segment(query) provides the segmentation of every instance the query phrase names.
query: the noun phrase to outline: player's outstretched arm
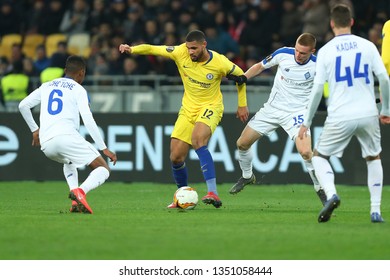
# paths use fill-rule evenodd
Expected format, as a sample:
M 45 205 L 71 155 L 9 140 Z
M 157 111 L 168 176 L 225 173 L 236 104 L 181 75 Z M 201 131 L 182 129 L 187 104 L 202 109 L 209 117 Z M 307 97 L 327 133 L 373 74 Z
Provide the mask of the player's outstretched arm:
M 262 62 L 258 62 L 251 67 L 242 75 L 234 75 L 230 74 L 226 76 L 229 80 L 233 80 L 234 81 L 239 85 L 241 85 L 247 82 L 247 80 L 248 80 L 258 75 L 265 70 L 264 66 L 263 66 Z
M 256 76 L 263 72 L 265 69 L 261 61 L 253 65 L 244 73 L 247 79 L 251 79 L 251 78 Z
M 121 44 L 119 47 L 119 51 L 122 53 L 126 53 L 131 54 L 131 47 L 127 44 Z
M 225 77 L 229 80 L 232 80 L 233 81 L 239 85 L 241 85 L 247 82 L 247 77 L 244 75 L 237 75 L 229 74 Z

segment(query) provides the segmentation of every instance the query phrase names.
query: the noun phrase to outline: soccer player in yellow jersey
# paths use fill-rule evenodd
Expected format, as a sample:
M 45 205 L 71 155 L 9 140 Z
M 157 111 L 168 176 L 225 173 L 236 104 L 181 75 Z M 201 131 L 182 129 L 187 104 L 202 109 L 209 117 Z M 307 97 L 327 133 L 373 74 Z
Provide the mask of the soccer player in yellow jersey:
M 210 138 L 222 118 L 224 108 L 222 95 L 220 87 L 221 79 L 229 74 L 242 75 L 243 71 L 223 55 L 207 49 L 207 43 L 204 33 L 196 29 L 188 33 L 185 43 L 177 46 L 156 46 L 145 44 L 134 46 L 123 44 L 119 45 L 119 51 L 123 53 L 143 55 L 157 55 L 166 57 L 174 60 L 179 71 L 184 87 L 184 93 L 180 110 L 171 136 L 170 157 L 174 179 L 178 187 L 187 186 L 187 171 L 185 160 L 191 146 L 195 149 L 199 159 L 202 172 L 208 188 L 208 194 L 201 199 L 206 204 L 211 204 L 218 209 L 222 204 L 217 192 L 215 168 L 211 154 L 207 147 Z M 238 95 L 238 107 L 236 115 L 242 122 L 247 121 L 249 114 L 246 98 L 246 85 L 237 85 Z M 176 208 L 177 206 L 173 201 L 167 208 Z
M 388 20 L 384 25 L 382 31 L 382 44 L 381 51 L 382 59 L 385 65 L 388 74 L 390 77 L 390 20 Z
M 382 30 L 382 39 L 381 54 L 382 60 L 384 64 L 387 71 L 387 73 L 390 77 L 390 20 L 389 20 L 385 22 L 385 23 Z M 385 116 L 381 114 L 380 119 L 382 124 L 390 124 L 390 117 Z M 381 99 L 382 101 L 382 97 L 381 95 Z

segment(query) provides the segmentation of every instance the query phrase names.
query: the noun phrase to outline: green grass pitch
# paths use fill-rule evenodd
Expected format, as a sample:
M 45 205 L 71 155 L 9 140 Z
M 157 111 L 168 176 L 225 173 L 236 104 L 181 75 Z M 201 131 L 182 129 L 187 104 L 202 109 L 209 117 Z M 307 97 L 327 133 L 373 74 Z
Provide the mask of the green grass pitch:
M 224 184 L 217 186 L 224 205 L 219 209 L 201 203 L 193 210 L 165 209 L 176 189 L 174 185 L 147 183 L 135 183 L 129 184 L 108 182 L 88 194 L 88 202 L 94 211 L 93 215 L 69 213 L 70 201 L 67 197 L 68 189 L 64 182 L 0 182 L 0 260 L 210 260 L 390 260 L 390 187 L 384 186 L 382 198 L 382 214 L 387 223 L 371 224 L 369 214 L 369 194 L 366 186 L 338 186 L 338 192 L 341 198 L 341 204 L 328 223 L 317 223 L 317 217 L 322 205 L 310 185 L 261 185 L 247 186 L 244 191 L 234 196 L 227 193 L 232 184 Z M 207 188 L 202 184 L 194 184 L 201 199 Z

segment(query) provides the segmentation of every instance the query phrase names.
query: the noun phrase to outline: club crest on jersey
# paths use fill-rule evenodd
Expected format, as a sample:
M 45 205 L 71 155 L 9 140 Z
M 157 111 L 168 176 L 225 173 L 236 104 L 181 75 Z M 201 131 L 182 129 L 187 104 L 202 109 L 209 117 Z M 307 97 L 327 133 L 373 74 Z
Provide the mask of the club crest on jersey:
M 176 48 L 173 46 L 168 46 L 166 49 L 167 52 L 174 52 L 172 51 Z
M 214 76 L 212 75 L 214 74 L 208 73 L 206 76 L 206 77 L 208 80 L 212 80 Z
M 306 80 L 310 78 L 311 76 L 309 72 L 306 72 L 304 75 Z

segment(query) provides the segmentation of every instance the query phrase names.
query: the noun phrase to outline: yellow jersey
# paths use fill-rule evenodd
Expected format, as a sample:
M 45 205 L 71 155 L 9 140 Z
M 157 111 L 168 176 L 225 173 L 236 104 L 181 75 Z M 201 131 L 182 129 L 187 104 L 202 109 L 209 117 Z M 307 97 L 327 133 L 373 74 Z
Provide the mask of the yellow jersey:
M 182 100 L 182 106 L 187 113 L 192 114 L 196 113 L 203 107 L 209 105 L 223 107 L 223 99 L 220 87 L 222 77 L 224 77 L 229 74 L 242 75 L 243 71 L 226 57 L 214 51 L 208 50 L 211 58 L 205 62 L 196 62 L 192 61 L 185 43 L 178 46 L 158 46 L 143 44 L 131 47 L 132 54 L 151 55 L 157 55 L 166 57 L 175 61 L 183 83 L 184 89 L 184 94 Z M 246 93 L 246 85 L 237 86 L 238 94 L 238 106 L 242 107 L 247 106 Z
M 386 68 L 388 74 L 390 75 L 390 20 L 389 20 L 384 24 L 382 32 L 382 46 L 381 50 L 382 54 L 382 59 Z
M 20 73 L 12 73 L 5 76 L 1 79 L 1 86 L 3 94 L 3 97 L 5 102 L 12 101 L 20 101 L 28 95 L 29 81 L 30 80 L 28 76 L 24 74 Z

